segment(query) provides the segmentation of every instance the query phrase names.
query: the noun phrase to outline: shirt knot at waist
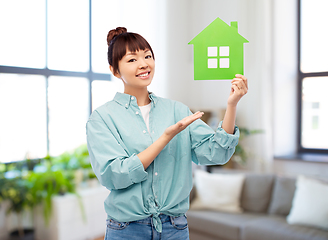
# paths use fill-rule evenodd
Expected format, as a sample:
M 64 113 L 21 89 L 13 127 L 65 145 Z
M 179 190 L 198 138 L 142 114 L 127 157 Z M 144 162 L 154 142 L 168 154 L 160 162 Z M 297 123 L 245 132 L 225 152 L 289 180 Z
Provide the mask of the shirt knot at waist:
M 153 198 L 151 198 L 147 200 L 148 206 L 148 210 L 151 215 L 153 224 L 157 232 L 161 233 L 162 231 L 162 222 L 160 216 L 159 218 L 160 212 L 157 205 L 156 204 Z

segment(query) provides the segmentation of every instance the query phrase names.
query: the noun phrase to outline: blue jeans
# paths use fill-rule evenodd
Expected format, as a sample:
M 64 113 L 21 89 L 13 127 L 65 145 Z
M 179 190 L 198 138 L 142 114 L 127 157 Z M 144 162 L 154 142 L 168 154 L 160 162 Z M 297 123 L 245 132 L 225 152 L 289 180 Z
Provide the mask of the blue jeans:
M 119 222 L 112 219 L 107 219 L 107 225 L 106 234 L 104 240 L 120 240 L 124 239 L 139 240 L 164 240 L 168 239 L 173 240 L 189 240 L 189 231 L 186 216 L 184 215 L 177 217 L 173 217 L 162 214 L 159 216 L 162 222 L 162 232 L 160 233 L 156 231 L 152 221 L 152 217 L 136 221 L 130 222 Z

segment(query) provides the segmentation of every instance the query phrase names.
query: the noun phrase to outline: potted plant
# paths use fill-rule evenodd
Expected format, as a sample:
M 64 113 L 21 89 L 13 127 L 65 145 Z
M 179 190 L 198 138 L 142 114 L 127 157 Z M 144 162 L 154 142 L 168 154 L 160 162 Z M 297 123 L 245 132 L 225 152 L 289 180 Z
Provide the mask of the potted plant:
M 86 144 L 83 144 L 77 148 L 72 151 L 71 152 L 67 151 L 56 157 L 48 157 L 51 163 L 52 167 L 52 169 L 56 169 L 58 168 L 68 170 L 86 169 L 91 168 L 91 165 L 89 159 L 89 155 L 88 150 Z
M 50 220 L 53 208 L 52 203 L 52 197 L 58 195 L 63 195 L 67 193 L 74 193 L 78 198 L 84 221 L 85 215 L 80 196 L 76 192 L 77 180 L 78 174 L 82 180 L 94 179 L 95 177 L 90 164 L 88 151 L 86 145 L 82 145 L 72 152 L 66 152 L 57 157 L 52 157 L 48 155 L 43 159 L 33 162 L 33 166 L 26 161 L 9 164 L 0 164 L 0 203 L 7 200 L 9 204 L 8 214 L 12 212 L 17 214 L 19 218 L 19 226 L 15 233 L 19 233 L 19 237 L 23 237 L 27 230 L 23 230 L 21 217 L 23 211 L 27 209 L 31 210 L 39 204 L 43 212 L 44 222 L 48 225 Z M 28 169 L 33 169 L 33 171 L 28 171 Z
M 240 133 L 239 142 L 235 149 L 235 153 L 233 154 L 232 159 L 233 161 L 241 165 L 241 166 L 245 166 L 248 158 L 249 154 L 243 146 L 242 143 L 245 138 L 251 135 L 262 133 L 265 131 L 261 130 L 251 130 L 247 128 L 241 127 L 239 129 Z
M 32 172 L 29 177 L 29 182 L 32 184 L 31 193 L 34 199 L 41 203 L 34 212 L 35 236 L 41 239 L 47 239 L 51 236 L 52 232 L 51 227 L 49 229 L 49 223 L 56 223 L 56 213 L 54 216 L 54 208 L 53 206 L 56 202 L 52 200 L 54 196 L 59 196 L 64 195 L 68 193 L 74 194 L 77 198 L 78 203 L 80 207 L 83 221 L 86 221 L 86 217 L 83 206 L 81 198 L 76 191 L 74 180 L 75 177 L 74 170 L 65 170 L 61 169 L 53 170 L 50 164 L 45 171 L 36 172 Z M 44 169 L 43 167 L 37 166 L 36 169 Z
M 243 145 L 243 140 L 247 137 L 251 135 L 262 133 L 265 131 L 261 130 L 251 130 L 247 128 L 243 127 L 239 127 L 240 136 L 239 138 L 239 142 L 235 149 L 235 151 L 232 157 L 231 156 L 231 161 L 224 165 L 225 168 L 233 168 L 234 166 L 234 162 L 240 165 L 241 166 L 245 166 L 247 162 L 247 158 L 249 157 L 249 153 L 248 153 Z M 226 109 L 222 109 L 218 112 L 210 111 L 204 111 L 203 110 L 204 114 L 201 119 L 206 123 L 215 131 L 218 125 L 219 121 L 218 115 L 222 117 L 222 119 L 225 114 Z M 219 167 L 222 167 L 218 165 L 214 165 L 212 166 L 208 166 L 206 167 L 207 171 L 211 172 L 213 167 L 214 168 Z
M 26 240 L 29 239 L 33 240 L 33 229 L 24 229 L 22 222 L 23 218 L 23 213 L 27 210 L 31 210 L 38 202 L 33 197 L 30 190 L 31 186 L 26 177 L 27 176 L 21 176 L 13 178 L 6 178 L 4 177 L 0 179 L 0 203 L 7 201 L 9 205 L 6 214 L 15 213 L 17 216 L 18 222 L 17 229 L 10 233 L 10 240 L 22 239 Z
M 92 168 L 90 163 L 88 149 L 85 143 L 72 151 L 67 151 L 56 157 L 49 157 L 50 162 L 52 170 L 56 170 L 61 169 L 59 170 L 73 171 L 75 176 L 74 175 L 74 180 L 76 188 L 83 186 L 96 185 L 96 184 L 93 180 L 91 184 L 89 181 L 90 179 L 94 179 L 94 176 L 90 172 Z
M 75 175 L 70 171 L 61 171 L 59 170 L 53 171 L 49 168 L 46 172 L 33 172 L 29 175 L 28 179 L 31 185 L 30 193 L 37 203 L 41 202 L 43 205 L 43 214 L 46 224 L 48 224 L 52 213 L 52 197 L 56 195 L 63 195 L 66 193 L 73 193 L 77 195 L 73 181 Z

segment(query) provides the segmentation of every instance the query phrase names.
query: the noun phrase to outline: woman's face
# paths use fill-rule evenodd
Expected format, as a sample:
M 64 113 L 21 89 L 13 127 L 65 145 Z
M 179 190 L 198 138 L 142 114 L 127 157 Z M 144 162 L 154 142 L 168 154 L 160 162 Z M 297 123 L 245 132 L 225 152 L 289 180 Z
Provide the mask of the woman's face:
M 119 62 L 119 73 L 114 74 L 114 76 L 120 78 L 123 82 L 125 86 L 125 90 L 132 90 L 136 89 L 145 88 L 151 83 L 154 73 L 155 67 L 155 62 L 152 55 L 151 51 L 148 49 L 144 49 L 146 50 L 141 50 L 134 52 L 127 51 L 125 55 Z

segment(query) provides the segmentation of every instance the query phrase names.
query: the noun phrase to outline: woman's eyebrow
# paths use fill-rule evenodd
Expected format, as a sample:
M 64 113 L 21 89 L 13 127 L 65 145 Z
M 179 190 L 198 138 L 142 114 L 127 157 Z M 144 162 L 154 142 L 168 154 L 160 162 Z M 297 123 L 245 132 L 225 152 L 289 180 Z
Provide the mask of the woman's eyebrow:
M 127 55 L 125 56 L 133 55 L 137 55 L 137 53 L 135 52 L 129 52 L 125 54 Z M 149 48 L 148 50 L 145 50 L 144 53 L 150 52 Z

